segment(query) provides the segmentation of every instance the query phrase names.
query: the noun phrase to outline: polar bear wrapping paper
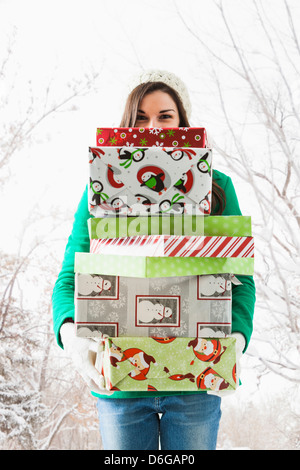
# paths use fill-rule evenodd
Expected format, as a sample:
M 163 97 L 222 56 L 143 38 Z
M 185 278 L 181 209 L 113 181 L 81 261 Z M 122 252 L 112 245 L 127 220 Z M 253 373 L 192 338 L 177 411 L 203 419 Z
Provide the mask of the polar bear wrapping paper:
M 149 279 L 76 273 L 75 288 L 75 322 L 77 335 L 83 337 L 99 337 L 103 334 L 110 336 L 156 336 L 165 337 L 172 336 L 176 337 L 205 336 L 208 327 L 215 336 L 224 336 L 231 333 L 231 302 L 232 282 L 237 284 L 238 280 L 229 274 Z
M 125 216 L 159 214 L 166 216 L 185 213 L 202 215 L 211 213 L 212 166 L 212 149 L 194 148 L 186 148 L 180 149 L 169 147 L 164 148 L 160 147 L 141 148 L 133 147 L 89 147 L 89 186 L 88 197 L 90 214 L 96 217 L 118 215 Z
M 231 337 L 225 338 L 199 338 L 195 337 L 177 338 L 172 337 L 166 338 L 151 338 L 109 337 L 100 343 L 95 366 L 100 373 L 104 376 L 106 389 L 117 391 L 201 391 L 205 392 L 211 390 L 218 392 L 224 390 L 233 390 L 237 389 L 236 378 L 236 363 L 235 338 Z

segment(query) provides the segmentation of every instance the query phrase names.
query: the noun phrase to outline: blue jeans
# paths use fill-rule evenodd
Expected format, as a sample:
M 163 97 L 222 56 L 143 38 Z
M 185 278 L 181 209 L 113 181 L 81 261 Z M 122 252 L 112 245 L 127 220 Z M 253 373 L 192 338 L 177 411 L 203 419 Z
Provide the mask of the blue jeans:
M 99 415 L 100 430 L 105 451 L 106 450 L 215 450 L 221 414 L 221 398 L 204 393 L 197 395 L 177 395 L 161 397 L 129 398 L 122 399 L 106 398 L 98 398 L 97 406 Z

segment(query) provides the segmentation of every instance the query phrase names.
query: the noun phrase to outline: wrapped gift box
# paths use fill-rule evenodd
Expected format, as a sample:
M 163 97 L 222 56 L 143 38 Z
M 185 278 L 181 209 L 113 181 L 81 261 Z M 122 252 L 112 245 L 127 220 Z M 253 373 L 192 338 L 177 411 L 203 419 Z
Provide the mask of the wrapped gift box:
M 221 257 L 225 258 L 230 257 L 254 257 L 254 244 L 253 237 L 191 236 L 169 235 L 145 235 L 141 236 L 125 237 L 105 239 L 90 239 L 90 252 L 92 253 L 120 255 L 125 254 L 131 256 L 175 257 L 212 257 L 217 258 Z
M 235 338 L 231 337 L 223 338 L 177 338 L 113 337 L 109 337 L 100 343 L 95 365 L 98 371 L 105 377 L 105 389 L 116 391 L 194 391 L 205 392 L 211 390 L 215 392 L 226 390 L 233 390 L 237 389 L 236 378 L 236 361 Z
M 197 235 L 216 236 L 233 236 L 248 237 L 252 235 L 251 216 L 192 216 L 188 215 L 174 216 L 169 217 L 157 216 L 117 217 L 113 217 L 99 218 L 91 217 L 88 221 L 89 234 L 91 239 L 115 238 L 139 235 L 139 236 L 148 235 L 182 235 L 193 236 Z
M 239 283 L 235 277 L 230 274 L 151 279 L 76 273 L 75 278 L 75 315 L 76 335 L 83 337 L 100 337 L 101 333 L 110 336 L 153 336 L 168 337 L 207 336 L 208 331 L 215 336 L 224 336 L 231 333 L 231 303 L 232 283 Z
M 181 149 L 154 147 L 147 148 L 125 147 L 89 147 L 89 187 L 88 198 L 90 214 L 96 217 L 123 215 L 138 215 L 161 214 L 165 216 L 185 213 L 195 215 L 210 214 L 211 206 L 212 172 L 212 153 L 211 149 L 195 148 Z
M 227 258 L 195 257 L 156 257 L 121 255 L 108 255 L 93 253 L 77 252 L 75 255 L 75 272 L 119 276 L 145 278 L 155 278 L 199 275 L 206 274 L 212 274 L 233 273 L 238 274 L 253 275 L 254 269 L 254 257 L 247 258 L 237 257 Z
M 205 128 L 189 127 L 191 128 L 98 128 L 96 136 L 96 146 L 117 146 L 150 147 L 154 146 L 173 147 L 206 147 L 206 141 L 207 141 Z

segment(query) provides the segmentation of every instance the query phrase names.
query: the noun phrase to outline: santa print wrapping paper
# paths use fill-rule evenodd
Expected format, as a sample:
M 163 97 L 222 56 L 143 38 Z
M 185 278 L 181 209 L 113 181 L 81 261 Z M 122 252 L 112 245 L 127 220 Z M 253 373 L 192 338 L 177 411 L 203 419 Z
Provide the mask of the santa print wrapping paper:
M 198 338 L 194 337 L 186 338 L 176 338 L 172 337 L 166 338 L 155 337 L 151 338 L 135 338 L 127 337 L 121 338 L 109 337 L 100 343 L 95 366 L 105 379 L 105 389 L 115 391 L 197 391 L 201 392 L 212 391 L 217 392 L 225 390 L 233 390 L 237 389 L 236 378 L 236 361 L 235 338 L 231 337 L 223 338 Z
M 187 127 L 183 127 L 179 128 L 98 128 L 96 136 L 96 146 L 127 146 L 150 147 L 154 146 L 173 147 L 199 147 L 201 148 L 206 147 L 206 141 L 207 141 L 205 128 Z
M 166 257 L 225 257 L 254 257 L 254 244 L 253 237 L 226 237 L 194 236 L 162 235 L 149 235 L 140 236 L 126 237 L 106 239 L 90 240 L 90 253 L 122 255 Z
M 211 214 L 212 168 L 212 149 L 194 148 L 153 147 L 148 148 L 130 147 L 89 147 L 89 186 L 88 197 L 89 211 L 94 217 L 113 216 L 119 215 L 125 216 L 161 214 L 167 216 L 171 214 L 191 214 L 198 215 Z
M 96 239 L 117 238 L 130 236 L 159 235 L 213 236 L 248 237 L 252 236 L 251 217 L 247 216 L 194 216 L 186 215 L 176 216 L 170 215 L 170 217 L 156 216 L 124 217 L 88 218 L 88 224 L 89 234 L 91 239 Z
M 231 305 L 232 283 L 239 283 L 235 277 L 229 274 L 196 276 L 172 278 L 146 279 L 130 278 L 126 277 L 75 273 L 75 324 L 77 336 L 86 337 L 99 337 L 103 334 L 110 336 L 157 336 L 164 337 L 203 336 L 208 335 L 208 331 L 215 336 L 223 337 L 231 333 Z

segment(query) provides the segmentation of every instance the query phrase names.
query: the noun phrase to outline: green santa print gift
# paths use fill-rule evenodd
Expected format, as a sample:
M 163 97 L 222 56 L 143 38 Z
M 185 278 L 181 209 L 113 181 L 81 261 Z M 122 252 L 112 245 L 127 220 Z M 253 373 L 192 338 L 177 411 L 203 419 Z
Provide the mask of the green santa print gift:
M 221 338 L 183 338 L 115 337 L 107 338 L 100 344 L 96 362 L 96 367 L 105 378 L 105 385 L 107 390 L 120 391 L 198 391 L 202 392 L 210 390 L 217 392 L 223 390 L 236 390 L 236 365 L 235 338 L 231 337 Z

